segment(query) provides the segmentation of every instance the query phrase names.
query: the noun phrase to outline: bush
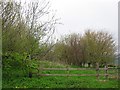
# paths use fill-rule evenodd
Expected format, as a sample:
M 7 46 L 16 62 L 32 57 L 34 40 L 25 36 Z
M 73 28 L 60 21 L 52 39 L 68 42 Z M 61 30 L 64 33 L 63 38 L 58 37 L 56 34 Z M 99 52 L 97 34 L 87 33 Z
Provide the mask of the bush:
M 117 67 L 113 64 L 109 64 L 108 67 Z
M 29 55 L 26 53 L 22 54 L 16 53 L 7 53 L 3 55 L 2 56 L 3 60 L 2 65 L 3 63 L 3 78 L 7 76 L 7 77 L 16 76 L 28 76 L 30 71 L 31 73 L 33 68 L 37 68 L 37 63 L 34 62 L 36 61 L 32 59 L 32 60 L 29 59 Z

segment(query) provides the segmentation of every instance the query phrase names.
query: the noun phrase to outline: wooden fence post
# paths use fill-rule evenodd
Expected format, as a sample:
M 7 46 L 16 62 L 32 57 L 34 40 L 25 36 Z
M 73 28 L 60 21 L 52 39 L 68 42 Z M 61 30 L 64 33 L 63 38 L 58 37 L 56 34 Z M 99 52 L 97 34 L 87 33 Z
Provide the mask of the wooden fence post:
M 106 63 L 105 68 L 105 77 L 107 80 L 108 76 L 108 65 Z
M 40 69 L 39 71 L 39 69 L 40 65 L 39 63 L 38 68 L 36 68 L 37 70 L 37 74 L 35 75 L 39 76 Z
M 40 65 L 39 72 L 38 70 L 38 75 L 40 75 L 41 77 L 43 69 L 43 65 Z
M 68 74 L 67 77 L 69 77 L 69 70 L 68 65 L 66 66 L 67 74 Z
M 99 78 L 99 63 L 96 63 L 96 76 L 98 80 Z

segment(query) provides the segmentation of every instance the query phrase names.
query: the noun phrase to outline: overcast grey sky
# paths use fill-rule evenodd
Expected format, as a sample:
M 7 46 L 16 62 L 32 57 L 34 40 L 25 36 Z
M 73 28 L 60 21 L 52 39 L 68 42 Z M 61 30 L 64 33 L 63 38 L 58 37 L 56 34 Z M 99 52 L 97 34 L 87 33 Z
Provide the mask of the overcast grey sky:
M 107 31 L 108 32 L 113 35 L 113 36 L 117 43 L 118 39 L 118 3 L 120 0 L 47 0 L 50 1 L 51 7 L 52 10 L 56 11 L 56 18 L 61 18 L 59 22 L 63 23 L 63 25 L 57 25 L 56 28 L 55 34 L 56 38 L 58 38 L 62 35 L 73 33 L 77 33 L 82 34 L 84 33 L 86 29 L 90 29 L 98 31 L 99 30 Z M 25 0 L 26 1 L 37 1 L 35 0 Z M 24 0 L 20 0 L 23 2 Z
M 112 34 L 115 40 L 117 41 L 118 37 L 118 1 L 120 0 L 49 0 L 51 1 L 51 5 L 54 11 L 55 9 L 56 11 L 56 16 L 57 18 L 61 18 L 60 22 L 61 22 L 65 25 L 57 25 L 55 35 L 57 36 L 55 37 L 60 37 L 60 35 L 62 35 L 72 33 L 78 33 L 82 34 L 84 33 L 86 29 L 101 30 L 106 31 Z

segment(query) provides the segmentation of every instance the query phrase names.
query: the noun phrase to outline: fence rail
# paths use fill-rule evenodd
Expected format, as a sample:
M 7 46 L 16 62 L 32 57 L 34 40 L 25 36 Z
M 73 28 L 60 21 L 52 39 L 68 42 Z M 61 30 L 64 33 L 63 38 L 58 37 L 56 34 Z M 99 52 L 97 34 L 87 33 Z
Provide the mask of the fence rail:
M 68 67 L 64 68 L 40 68 L 38 69 L 38 73 L 33 73 L 36 74 L 39 76 L 96 76 L 98 80 L 100 76 L 105 76 L 107 80 L 108 76 L 112 76 L 112 74 L 110 74 L 109 75 L 108 70 L 112 69 L 116 69 L 117 71 L 117 68 L 107 68 L 109 67 L 102 68 L 96 67 L 98 68 L 70 68 Z M 49 71 L 56 70 L 62 70 L 66 71 L 75 70 L 93 70 L 97 72 L 94 74 L 68 74 L 70 73 L 64 74 L 44 74 L 40 73 L 40 71 L 44 71 L 45 70 L 51 70 Z M 104 73 L 102 74 L 101 75 L 99 71 L 101 70 L 104 70 Z M 113 74 L 116 76 L 118 75 Z
M 39 74 L 39 76 L 97 76 L 94 74 Z M 98 74 L 101 76 L 105 76 L 105 74 Z M 108 75 L 108 74 L 107 73 L 107 75 Z
M 94 70 L 96 69 L 86 68 L 41 68 L 38 70 Z
M 97 70 L 94 68 L 39 68 L 39 70 Z M 105 68 L 99 68 L 99 70 L 105 70 Z M 109 69 L 116 69 L 114 68 L 106 68 Z

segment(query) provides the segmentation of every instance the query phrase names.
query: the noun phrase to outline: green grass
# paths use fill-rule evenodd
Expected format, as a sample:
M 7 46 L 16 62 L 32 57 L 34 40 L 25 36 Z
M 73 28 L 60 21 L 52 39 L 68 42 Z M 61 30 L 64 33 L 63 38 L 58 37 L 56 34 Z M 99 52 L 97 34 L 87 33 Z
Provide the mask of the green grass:
M 105 80 L 102 78 L 99 80 L 98 80 L 94 77 L 76 77 L 78 76 L 74 77 L 61 77 L 63 76 L 59 77 L 60 76 L 56 77 L 48 76 L 50 77 L 41 77 L 25 78 L 24 77 L 18 78 L 14 78 L 7 82 L 7 84 L 4 80 L 3 83 L 3 87 L 14 88 L 18 87 L 21 88 L 26 88 L 24 87 L 29 88 L 116 88 L 119 86 L 117 86 L 118 84 L 116 80 Z
M 105 79 L 105 77 L 100 77 L 98 81 L 95 76 L 68 76 L 70 77 L 66 76 L 43 76 L 39 77 L 35 75 L 31 78 L 22 76 L 15 76 L 10 78 L 4 77 L 2 82 L 3 88 L 118 88 L 118 83 L 117 79 L 113 78 Z M 42 67 L 51 68 L 49 67 L 54 68 L 63 68 L 69 66 L 67 67 L 72 67 L 74 66 L 70 66 L 58 63 L 54 63 L 46 61 L 42 61 L 41 60 L 40 65 L 42 65 Z M 92 70 L 73 70 L 69 71 L 70 74 L 96 74 L 96 71 Z M 61 70 L 57 71 L 57 70 L 52 71 L 48 70 L 42 71 L 43 74 L 67 74 L 69 72 L 65 71 Z M 113 70 L 111 70 L 108 72 L 114 73 Z M 20 71 L 16 71 L 17 72 L 20 74 Z M 102 73 L 104 73 L 104 71 L 99 72 Z M 14 72 L 15 74 L 15 70 Z
M 49 68 L 61 68 L 70 67 L 70 65 L 64 64 L 63 64 L 56 62 L 44 61 L 40 61 L 39 63 L 40 67 Z

